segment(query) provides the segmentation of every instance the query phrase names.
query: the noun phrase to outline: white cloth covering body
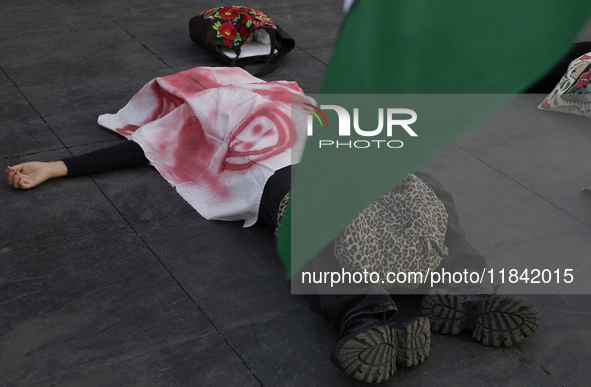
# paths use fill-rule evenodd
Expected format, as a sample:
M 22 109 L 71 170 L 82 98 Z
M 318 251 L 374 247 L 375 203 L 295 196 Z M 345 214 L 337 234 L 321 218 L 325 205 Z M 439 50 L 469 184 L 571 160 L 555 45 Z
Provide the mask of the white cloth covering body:
M 276 170 L 299 162 L 305 145 L 306 135 L 306 115 L 295 111 L 291 114 L 292 97 L 306 103 L 311 103 L 296 83 L 284 81 L 266 82 L 239 68 L 211 68 L 199 67 L 168 76 L 154 79 L 144 86 L 118 113 L 101 115 L 97 123 L 138 143 L 151 163 L 182 197 L 206 219 L 244 221 L 244 227 L 249 227 L 257 221 L 260 202 L 265 183 Z

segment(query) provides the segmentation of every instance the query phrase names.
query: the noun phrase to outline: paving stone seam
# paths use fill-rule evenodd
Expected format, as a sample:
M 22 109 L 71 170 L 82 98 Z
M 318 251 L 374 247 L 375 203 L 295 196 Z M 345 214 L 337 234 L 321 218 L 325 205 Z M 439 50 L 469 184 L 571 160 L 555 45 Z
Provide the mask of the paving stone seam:
M 129 224 L 133 226 L 140 225 L 153 221 L 171 218 L 180 215 L 182 215 L 197 212 L 193 209 L 189 210 L 175 213 L 174 214 L 159 216 L 152 218 L 143 220 L 139 220 L 136 222 L 129 222 Z
M 93 142 L 86 143 L 74 145 L 69 147 L 68 149 L 80 147 L 88 146 L 106 143 L 111 142 L 115 142 L 120 143 L 128 140 L 122 137 L 121 138 L 109 139 L 105 140 L 101 140 Z
M 264 324 L 271 322 L 280 321 L 286 317 L 289 317 L 290 314 L 298 312 L 308 313 L 315 313 L 308 306 L 302 305 L 297 305 L 292 309 L 284 310 L 263 318 L 258 318 L 255 320 L 247 320 L 238 322 L 230 323 L 222 328 L 223 331 L 230 331 L 249 327 L 253 325 Z
M 558 379 L 545 367 L 541 364 L 537 362 L 533 359 L 525 352 L 524 352 L 520 346 L 514 344 L 513 347 L 517 348 L 520 353 L 528 360 L 536 366 L 562 387 L 567 387 L 567 385 Z
M 198 304 L 187 291 L 159 257 L 156 253 L 148 244 L 141 235 L 124 216 L 100 187 L 92 176 L 91 179 L 97 188 L 109 203 L 113 206 L 114 210 L 118 213 L 132 233 L 137 237 L 164 269 L 199 311 L 230 348 L 255 379 L 261 387 L 263 387 L 263 384 L 252 369 L 234 347 L 230 343 L 213 321 Z M 119 227 L 127 227 L 125 226 L 116 226 Z M 67 240 L 71 238 L 63 238 Z
M 151 50 L 144 44 L 129 32 L 126 28 L 122 26 L 107 14 L 101 10 L 98 6 L 91 4 L 88 0 L 87 3 L 91 6 L 95 8 L 106 17 L 110 20 L 116 25 L 124 30 L 126 34 L 132 38 L 132 39 L 138 43 L 151 54 L 159 60 L 165 65 L 169 68 L 172 69 L 172 67 L 156 54 Z
M 151 54 L 159 60 L 165 65 L 169 68 L 172 69 L 172 68 L 169 64 L 165 62 L 165 60 L 160 57 L 151 50 L 144 44 L 133 36 L 129 31 L 125 30 L 126 33 L 143 47 Z
M 22 97 L 33 110 L 55 137 L 63 147 L 67 151 L 71 154 L 67 149 L 66 145 L 64 143 L 55 132 L 53 129 L 36 108 L 34 105 L 21 90 L 12 79 L 0 65 L 0 70 L 6 77 L 11 83 Z
M 148 244 L 141 235 L 123 215 L 112 202 L 107 195 L 103 192 L 94 179 L 91 178 L 99 191 L 101 192 L 106 199 L 113 207 L 121 217 L 135 236 L 138 237 L 141 242 L 160 264 L 178 286 L 185 294 L 187 298 L 191 301 L 213 328 L 220 336 L 257 381 L 261 387 L 264 385 L 251 368 L 233 346 L 229 342 L 227 338 L 223 334 L 221 330 L 217 327 L 213 321 L 198 304 L 177 279 L 155 252 Z
M 120 228 L 127 227 L 124 225 L 117 225 L 115 226 L 106 226 L 108 227 L 98 229 L 85 233 L 58 238 L 52 239 L 44 242 L 17 247 L 4 247 L 0 249 L 0 253 L 7 252 L 19 251 L 24 249 L 31 248 L 38 248 L 55 243 L 60 242 L 66 241 L 71 239 L 80 238 L 94 234 L 106 232 Z M 5 245 L 0 245 L 1 246 Z
M 131 359 L 140 358 L 146 354 L 152 353 L 156 353 L 164 348 L 170 347 L 194 340 L 205 338 L 217 333 L 215 332 L 211 332 L 204 335 L 190 336 L 186 337 L 170 342 L 162 343 L 125 357 L 107 360 L 99 365 L 94 365 L 88 369 L 93 371 L 104 367 L 123 362 L 131 360 Z M 57 352 L 54 354 L 56 357 L 67 351 L 68 352 L 75 350 L 84 344 L 82 342 L 78 345 L 73 346 L 66 348 L 64 348 L 61 352 Z
M 432 157 L 431 160 L 433 160 L 451 156 L 454 156 L 460 154 L 466 153 L 468 152 L 454 143 L 449 146 L 453 145 L 456 146 L 459 150 L 460 152 L 455 153 L 443 154 L 438 154 Z M 449 147 L 445 149 L 442 152 L 449 148 Z
M 547 135 L 572 129 L 572 127 L 564 127 L 566 128 L 556 129 L 552 130 L 541 133 L 530 135 L 525 136 L 513 139 L 509 141 L 490 144 L 476 148 L 466 149 L 463 148 L 458 144 L 454 142 L 457 147 L 468 153 L 472 151 L 476 151 L 497 146 L 501 146 L 510 143 L 512 143 L 528 139 Z M 460 139 L 456 140 L 459 141 Z M 558 113 L 553 113 L 556 114 Z
M 591 225 L 578 218 L 569 212 L 563 209 L 557 205 L 545 198 L 544 196 L 521 183 L 510 176 L 504 173 L 500 170 L 486 162 L 470 152 L 471 151 L 466 151 L 467 155 L 468 154 L 488 167 L 492 169 L 513 182 L 517 184 L 524 189 L 532 193 L 540 198 L 563 213 L 575 220 L 581 223 L 585 226 L 589 228 Z
M 325 67 L 329 65 L 328 64 L 324 62 L 315 56 L 299 46 L 296 45 L 296 47 L 300 49 L 300 50 L 316 60 L 317 61 L 323 64 Z
M 129 223 L 125 218 L 126 223 L 130 226 L 133 232 L 141 241 L 144 246 L 149 250 L 179 287 L 209 323 L 225 342 L 238 358 L 243 365 L 245 366 L 261 387 L 265 386 L 255 373 L 253 369 L 247 364 L 241 355 L 232 345 L 224 335 L 222 331 L 218 328 L 211 318 L 199 304 L 194 299 L 173 274 L 166 266 L 163 262 L 147 243 L 138 231 L 134 229 L 133 225 Z
M 38 154 L 41 154 L 49 152 L 53 152 L 67 150 L 70 148 L 49 148 L 51 149 L 46 149 L 30 153 L 24 153 L 10 154 L 5 156 L 1 159 L 6 161 L 9 159 L 17 157 L 19 158 L 23 157 L 34 156 Z

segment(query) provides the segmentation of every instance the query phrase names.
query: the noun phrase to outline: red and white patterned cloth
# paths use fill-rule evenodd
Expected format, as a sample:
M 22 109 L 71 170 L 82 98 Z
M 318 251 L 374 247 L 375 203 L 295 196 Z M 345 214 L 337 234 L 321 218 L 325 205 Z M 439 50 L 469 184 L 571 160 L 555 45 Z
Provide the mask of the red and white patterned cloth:
M 300 161 L 306 139 L 306 115 L 294 111 L 294 118 L 291 113 L 292 97 L 309 103 L 297 83 L 284 81 L 266 82 L 251 75 L 241 68 L 208 68 L 200 67 L 150 81 L 118 113 L 101 115 L 97 123 L 138 143 L 151 163 L 188 203 L 207 219 L 226 220 L 244 220 L 244 227 L 249 227 L 257 221 L 260 201 L 265 183 L 276 170 Z

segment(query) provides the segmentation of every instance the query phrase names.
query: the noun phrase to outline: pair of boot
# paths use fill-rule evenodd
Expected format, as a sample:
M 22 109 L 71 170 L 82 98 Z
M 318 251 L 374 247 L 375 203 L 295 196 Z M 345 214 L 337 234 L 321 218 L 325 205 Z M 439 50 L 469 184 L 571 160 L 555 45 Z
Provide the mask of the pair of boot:
M 483 344 L 497 347 L 517 344 L 535 332 L 540 323 L 540 316 L 535 308 L 523 301 L 503 295 L 477 294 L 466 294 L 466 288 L 447 290 L 432 290 L 422 298 L 422 317 L 399 321 L 387 321 L 366 316 L 355 317 L 348 323 L 336 344 L 331 357 L 332 362 L 359 381 L 378 383 L 387 380 L 395 373 L 397 365 L 406 367 L 415 366 L 425 361 L 430 351 L 431 331 L 447 334 L 457 334 L 468 329 L 472 331 L 473 338 Z

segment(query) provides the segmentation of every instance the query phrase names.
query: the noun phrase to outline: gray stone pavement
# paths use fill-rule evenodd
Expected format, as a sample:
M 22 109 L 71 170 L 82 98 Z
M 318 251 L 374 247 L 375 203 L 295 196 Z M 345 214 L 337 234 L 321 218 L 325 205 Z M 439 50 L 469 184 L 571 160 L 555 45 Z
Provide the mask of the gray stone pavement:
M 335 338 L 327 323 L 311 310 L 303 297 L 291 294 L 275 252 L 273 236 L 262 226 L 244 230 L 239 224 L 205 221 L 149 166 L 94 176 L 50 181 L 38 188 L 24 192 L 0 184 L 0 386 L 362 386 L 331 364 L 328 358 Z M 201 65 L 220 65 L 188 39 L 188 18 L 225 1 L 151 0 L 4 0 L 0 18 L 0 159 L 7 165 L 28 160 L 51 161 L 117 143 L 123 139 L 95 124 L 98 114 L 117 111 L 150 79 Z M 580 194 L 580 189 L 591 184 L 591 120 L 535 110 L 542 96 L 529 95 L 519 97 L 423 167 L 438 177 L 454 195 L 469 239 L 490 259 L 510 266 L 524 256 L 539 256 L 541 262 L 570 263 L 583 283 L 591 265 L 591 195 Z M 518 346 L 500 349 L 478 345 L 467 333 L 452 337 L 434 334 L 430 358 L 417 368 L 401 369 L 385 386 L 591 386 L 590 297 L 586 295 L 544 295 L 522 296 L 539 309 L 543 322 L 537 333 Z M 267 80 L 294 79 L 308 93 L 318 92 L 341 19 L 341 1 L 283 0 L 257 0 L 243 4 L 264 10 L 295 38 L 298 47 Z M 420 297 L 407 297 L 398 302 L 403 316 L 417 313 Z M 581 38 L 591 38 L 589 27 Z

